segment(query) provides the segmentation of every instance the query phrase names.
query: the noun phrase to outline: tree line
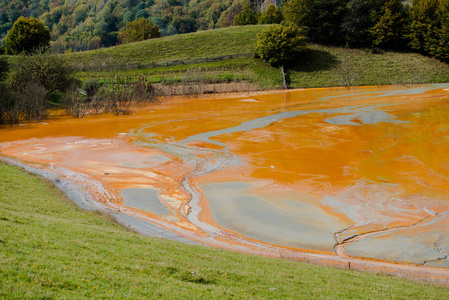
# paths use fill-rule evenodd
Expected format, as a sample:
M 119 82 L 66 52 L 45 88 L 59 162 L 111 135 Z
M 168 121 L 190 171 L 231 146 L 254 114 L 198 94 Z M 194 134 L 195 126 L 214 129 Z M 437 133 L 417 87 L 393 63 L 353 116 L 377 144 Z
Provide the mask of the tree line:
M 266 23 L 281 23 L 285 25 L 295 25 L 309 41 L 329 45 L 345 46 L 354 48 L 361 47 L 369 47 L 373 49 L 412 50 L 449 62 L 449 0 L 413 0 L 411 5 L 400 0 L 285 0 L 280 10 L 272 5 L 263 13 L 257 12 L 257 2 L 247 3 L 233 21 L 235 25 L 244 25 Z
M 0 0 L 0 39 L 3 39 L 19 17 L 33 17 L 41 20 L 51 33 L 53 51 L 60 53 L 67 51 L 82 51 L 114 46 L 122 42 L 120 33 L 125 29 L 127 23 L 143 18 L 149 20 L 158 27 L 162 36 L 226 27 L 231 26 L 235 17 L 241 9 L 246 0 L 198 0 L 194 1 L 182 0 L 82 0 L 65 1 L 55 0 L 25 1 L 19 0 Z

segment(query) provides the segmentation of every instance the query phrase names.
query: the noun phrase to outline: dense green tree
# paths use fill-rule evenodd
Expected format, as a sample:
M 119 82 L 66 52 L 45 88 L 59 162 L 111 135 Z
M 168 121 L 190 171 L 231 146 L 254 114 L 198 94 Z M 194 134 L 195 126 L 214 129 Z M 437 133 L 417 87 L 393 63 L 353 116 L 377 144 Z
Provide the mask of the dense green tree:
M 187 33 L 196 31 L 196 25 L 195 21 L 192 17 L 188 16 L 178 16 L 174 17 L 172 22 L 171 25 L 176 29 L 177 33 Z
M 254 10 L 254 9 L 250 3 L 246 3 L 241 9 L 237 16 L 234 19 L 233 25 L 238 26 L 248 25 L 252 25 L 257 24 L 257 16 Z
M 266 10 L 260 16 L 258 22 L 260 24 L 278 24 L 282 22 L 283 18 L 282 12 L 274 5 L 270 4 Z
M 273 65 L 277 66 L 282 65 L 292 60 L 300 53 L 306 49 L 306 39 L 298 27 L 294 26 L 273 25 L 257 34 L 256 55 Z
M 19 17 L 14 24 L 12 28 L 8 33 L 5 39 L 5 49 L 7 54 L 18 54 L 23 52 L 27 53 L 31 53 L 44 48 L 49 48 L 51 39 L 50 30 L 39 20 L 32 17 L 29 18 Z
M 341 28 L 342 21 L 346 12 L 346 0 L 286 0 L 284 3 L 284 17 L 297 26 L 304 29 L 304 33 L 313 41 L 333 44 L 337 44 L 342 42 L 344 38 Z
M 404 10 L 401 0 L 388 0 L 381 9 L 377 17 L 375 18 L 376 22 L 374 26 L 370 30 L 372 37 L 373 46 L 377 46 L 391 48 L 396 48 L 404 46 L 405 42 L 405 27 L 406 23 Z
M 119 41 L 119 36 L 117 32 L 113 32 L 101 31 L 99 35 L 100 41 L 100 43 L 99 43 L 101 47 L 109 47 L 118 45 L 120 40 Z
M 144 2 L 140 2 L 136 7 L 136 11 L 144 10 L 147 6 L 148 5 Z
M 143 18 L 127 23 L 125 30 L 121 34 L 122 42 L 126 44 L 127 43 L 135 42 L 149 39 L 153 38 L 157 38 L 161 36 L 160 32 L 158 27 L 151 22 L 151 20 Z
M 89 12 L 89 6 L 85 4 L 84 4 L 77 7 L 74 12 L 74 16 L 75 20 L 77 23 L 84 22 L 84 21 L 87 17 Z
M 410 13 L 411 14 L 410 35 L 410 44 L 411 48 L 423 53 L 437 58 L 444 61 L 449 62 L 449 0 L 414 0 Z
M 442 0 L 440 4 L 438 11 L 438 15 L 440 22 L 441 26 L 438 35 L 439 37 L 437 49 L 435 57 L 445 62 L 449 62 L 449 0 Z
M 436 40 L 439 38 L 438 33 L 440 25 L 440 19 L 438 15 L 440 0 L 414 0 L 410 12 L 411 17 L 410 32 L 410 37 L 411 41 L 410 44 L 411 48 L 423 53 L 431 54 L 435 50 Z
M 133 11 L 128 11 L 124 14 L 123 18 L 123 21 L 126 25 L 129 22 L 131 22 L 135 20 L 135 13 L 134 15 Z
M 150 15 L 147 11 L 143 10 L 141 10 L 137 12 L 136 15 L 136 19 L 138 19 L 145 18 L 145 19 L 150 17 Z
M 375 26 L 375 16 L 377 16 L 385 2 L 385 0 L 350 0 L 347 4 L 347 10 L 342 25 L 347 45 L 352 47 L 363 46 L 370 46 L 372 43 L 371 27 Z

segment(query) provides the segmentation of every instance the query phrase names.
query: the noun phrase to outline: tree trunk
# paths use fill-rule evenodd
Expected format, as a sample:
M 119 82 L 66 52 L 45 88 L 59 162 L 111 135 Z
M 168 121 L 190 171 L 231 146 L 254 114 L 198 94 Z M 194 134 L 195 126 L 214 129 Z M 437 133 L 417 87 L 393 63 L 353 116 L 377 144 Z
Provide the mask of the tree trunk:
M 281 72 L 283 83 L 283 87 L 284 89 L 288 89 L 288 87 L 286 81 L 284 69 L 284 65 L 282 65 L 281 68 Z

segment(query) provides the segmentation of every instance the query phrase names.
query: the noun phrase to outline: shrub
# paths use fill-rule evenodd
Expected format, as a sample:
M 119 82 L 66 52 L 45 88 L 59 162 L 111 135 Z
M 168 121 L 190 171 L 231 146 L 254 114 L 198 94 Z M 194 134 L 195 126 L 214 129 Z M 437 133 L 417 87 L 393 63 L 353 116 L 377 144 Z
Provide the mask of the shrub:
M 49 53 L 40 53 L 32 56 L 26 55 L 19 55 L 12 60 L 11 69 L 8 80 L 9 84 L 14 91 L 20 92 L 24 91 L 28 83 L 33 82 L 37 83 L 45 89 L 47 100 L 54 91 L 65 91 L 72 83 L 74 79 L 72 67 L 66 61 L 62 56 L 56 55 Z
M 63 99 L 64 110 L 65 110 L 67 114 L 75 118 L 83 118 L 88 110 L 88 105 L 87 105 L 85 100 L 81 93 L 79 92 L 75 86 L 73 86 L 64 94 Z

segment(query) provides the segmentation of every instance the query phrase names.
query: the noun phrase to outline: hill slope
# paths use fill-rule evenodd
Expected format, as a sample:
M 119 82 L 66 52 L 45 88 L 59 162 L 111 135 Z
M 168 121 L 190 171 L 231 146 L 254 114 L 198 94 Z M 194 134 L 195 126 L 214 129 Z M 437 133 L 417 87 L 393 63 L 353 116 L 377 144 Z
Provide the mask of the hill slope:
M 272 259 L 219 250 L 200 246 L 193 246 L 171 241 L 140 236 L 123 228 L 101 216 L 81 211 L 65 200 L 58 190 L 33 176 L 6 165 L 0 164 L 0 281 L 0 298 L 78 298 L 129 298 L 133 299 L 154 298 L 174 299 L 221 298 L 259 299 L 302 298 L 347 298 L 448 299 L 449 289 L 429 285 L 414 283 L 387 276 L 348 271 L 284 260 Z
M 160 29 L 162 35 L 170 35 L 230 26 L 235 16 L 239 11 L 244 0 L 197 0 L 193 1 L 179 0 L 107 0 L 100 1 L 88 0 L 54 0 L 38 1 L 12 0 L 0 0 L 0 40 L 4 37 L 16 19 L 20 16 L 40 18 L 51 31 L 54 51 L 61 52 L 65 50 L 82 51 L 115 45 L 120 42 L 119 33 L 124 27 L 126 23 L 142 17 L 151 19 Z
M 267 25 L 255 25 L 226 28 L 160 38 L 131 44 L 67 55 L 68 59 L 88 71 L 81 74 L 82 77 L 99 77 L 117 74 L 147 74 L 154 82 L 169 81 L 180 81 L 192 70 L 199 70 L 204 79 L 209 82 L 219 79 L 230 81 L 245 80 L 265 89 L 272 89 L 282 84 L 280 72 L 260 59 L 253 58 L 257 33 L 264 29 Z M 385 51 L 376 55 L 366 49 L 348 49 L 310 44 L 308 50 L 292 64 L 285 66 L 290 78 L 290 86 L 295 88 L 312 87 L 345 86 L 349 78 L 351 85 L 380 85 L 449 82 L 449 65 L 434 59 L 413 53 Z M 220 56 L 242 54 L 238 57 L 219 60 Z M 204 58 L 218 58 L 210 60 Z

